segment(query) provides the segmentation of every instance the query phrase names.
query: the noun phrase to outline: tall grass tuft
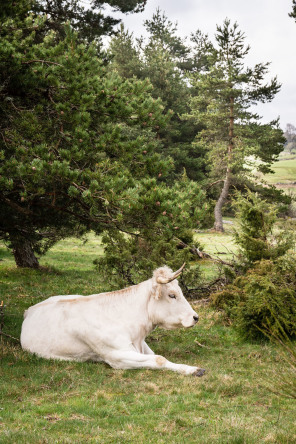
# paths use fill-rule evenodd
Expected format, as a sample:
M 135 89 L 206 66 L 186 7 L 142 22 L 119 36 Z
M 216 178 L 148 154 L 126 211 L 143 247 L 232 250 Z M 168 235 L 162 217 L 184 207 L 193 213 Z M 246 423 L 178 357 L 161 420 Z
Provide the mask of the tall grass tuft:
M 272 392 L 285 397 L 293 399 L 296 399 L 296 343 L 291 340 L 287 335 L 282 327 L 279 328 L 280 334 L 272 334 L 269 330 L 267 334 L 270 338 L 278 347 L 278 354 L 283 364 L 283 372 L 275 374 L 272 387 L 270 388 Z

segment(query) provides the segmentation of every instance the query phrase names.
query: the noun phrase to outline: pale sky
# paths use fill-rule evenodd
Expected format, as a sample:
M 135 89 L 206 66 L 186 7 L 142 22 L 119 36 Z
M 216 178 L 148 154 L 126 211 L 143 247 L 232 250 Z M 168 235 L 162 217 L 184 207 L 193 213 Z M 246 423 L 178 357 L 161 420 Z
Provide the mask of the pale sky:
M 257 63 L 271 62 L 270 73 L 272 77 L 277 76 L 282 86 L 281 90 L 272 102 L 256 107 L 256 111 L 263 117 L 262 121 L 267 122 L 280 116 L 280 125 L 284 130 L 287 123 L 296 124 L 296 21 L 287 15 L 292 9 L 292 0 L 162 0 L 148 0 L 144 13 L 125 15 L 116 13 L 111 15 L 122 18 L 126 28 L 133 32 L 136 37 L 144 34 L 143 22 L 147 19 L 151 19 L 158 6 L 171 21 L 178 24 L 179 35 L 185 37 L 199 29 L 213 40 L 216 29 L 216 24 L 221 25 L 227 16 L 232 22 L 237 21 L 240 29 L 246 36 L 246 43 L 252 46 L 246 63 L 251 67 Z

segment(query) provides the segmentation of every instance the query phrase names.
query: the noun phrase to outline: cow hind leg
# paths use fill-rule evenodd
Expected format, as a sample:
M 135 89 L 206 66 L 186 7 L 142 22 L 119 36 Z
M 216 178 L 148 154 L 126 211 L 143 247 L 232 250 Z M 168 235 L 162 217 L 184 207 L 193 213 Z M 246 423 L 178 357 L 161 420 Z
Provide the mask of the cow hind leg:
M 131 351 L 116 351 L 111 354 L 106 361 L 112 368 L 121 369 L 137 369 L 141 368 L 158 369 L 165 369 L 177 372 L 184 375 L 188 375 L 201 376 L 204 374 L 204 370 L 197 367 L 190 366 L 182 364 L 176 364 L 169 361 L 162 356 L 158 355 L 143 354 Z

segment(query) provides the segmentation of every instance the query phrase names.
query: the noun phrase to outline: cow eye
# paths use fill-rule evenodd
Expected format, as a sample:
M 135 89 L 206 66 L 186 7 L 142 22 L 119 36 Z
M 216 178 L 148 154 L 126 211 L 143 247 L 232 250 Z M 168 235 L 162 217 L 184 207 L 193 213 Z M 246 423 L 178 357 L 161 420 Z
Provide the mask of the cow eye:
M 176 298 L 175 294 L 169 294 L 169 297 L 173 299 L 177 299 Z

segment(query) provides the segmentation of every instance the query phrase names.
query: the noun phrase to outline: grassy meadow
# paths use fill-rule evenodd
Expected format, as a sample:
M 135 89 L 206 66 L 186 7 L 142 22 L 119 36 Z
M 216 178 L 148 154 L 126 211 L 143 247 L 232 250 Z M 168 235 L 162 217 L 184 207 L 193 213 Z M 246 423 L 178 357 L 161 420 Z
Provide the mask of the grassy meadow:
M 197 303 L 192 303 L 200 316 L 200 321 L 196 327 L 188 330 L 168 331 L 157 329 L 147 340 L 154 351 L 175 362 L 201 366 L 208 371 L 203 378 L 186 377 L 172 372 L 145 370 L 114 370 L 104 364 L 66 362 L 42 359 L 24 352 L 16 341 L 0 338 L 1 353 L 0 380 L 0 444 L 13 443 L 179 443 L 296 443 L 295 400 L 286 399 L 272 391 L 277 388 L 277 377 L 285 372 L 281 355 L 275 346 L 264 342 L 244 342 L 232 327 L 224 325 L 220 313 Z M 4 332 L 19 338 L 23 313 L 27 307 L 52 295 L 63 294 L 87 294 L 107 290 L 108 283 L 102 281 L 93 266 L 93 261 L 102 251 L 99 240 L 91 235 L 86 243 L 73 239 L 68 239 L 57 244 L 41 261 L 42 270 L 22 270 L 15 267 L 12 257 L 2 244 L 0 248 L 0 284 L 1 298 L 5 303 Z M 231 246 L 230 224 L 223 235 L 210 232 L 196 233 L 209 253 L 228 251 Z
M 200 315 L 200 321 L 194 329 L 173 331 L 156 330 L 147 341 L 154 351 L 175 362 L 197 365 L 208 370 L 203 378 L 186 377 L 172 372 L 145 370 L 116 371 L 104 364 L 66 362 L 42 359 L 24 352 L 17 341 L 0 337 L 0 444 L 61 443 L 194 443 L 213 444 L 268 443 L 291 444 L 296 442 L 296 411 L 295 400 L 285 398 L 278 389 L 281 377 L 286 371 L 281 351 L 274 345 L 266 342 L 245 342 L 231 325 L 224 325 L 220 312 L 193 301 L 194 307 Z M 86 242 L 75 239 L 67 239 L 55 245 L 41 260 L 41 270 L 16 269 L 12 254 L 0 243 L 0 300 L 5 302 L 4 332 L 19 338 L 24 309 L 52 295 L 65 294 L 88 294 L 108 290 L 109 286 L 94 268 L 93 260 L 103 253 L 99 238 L 89 234 Z M 208 253 L 228 260 L 235 251 L 235 246 L 231 238 L 232 223 L 225 225 L 226 232 L 222 234 L 206 231 L 196 233 L 196 239 Z M 269 182 L 290 184 L 296 179 L 296 160 L 283 160 L 275 164 L 275 175 L 267 178 Z M 206 258 L 199 262 L 205 279 L 212 279 L 218 271 Z
M 265 175 L 264 179 L 267 183 L 275 186 L 280 189 L 282 189 L 287 193 L 295 197 L 296 195 L 296 155 L 290 154 L 286 152 L 283 152 L 280 157 L 278 161 L 273 164 L 272 168 L 275 173 Z M 258 176 L 262 178 L 262 174 Z
M 268 182 L 272 184 L 280 183 L 281 184 L 286 184 L 294 183 L 295 185 L 296 179 L 296 156 L 290 156 L 286 155 L 281 157 L 280 160 L 273 165 L 274 174 L 269 174 L 265 176 Z

